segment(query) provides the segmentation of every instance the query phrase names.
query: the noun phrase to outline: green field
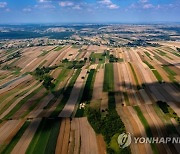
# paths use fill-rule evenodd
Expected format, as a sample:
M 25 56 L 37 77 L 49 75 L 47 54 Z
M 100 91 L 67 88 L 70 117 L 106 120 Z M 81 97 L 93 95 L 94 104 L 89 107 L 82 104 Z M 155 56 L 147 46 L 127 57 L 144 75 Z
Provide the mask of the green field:
M 146 51 L 143 53 L 145 53 L 148 58 L 149 56 L 149 59 L 154 60 L 150 57 L 152 56 Z
M 64 48 L 63 47 L 63 46 L 59 46 L 55 48 L 54 51 L 59 51 Z
M 148 123 L 141 110 L 139 107 L 140 106 L 134 106 L 134 110 L 136 111 L 138 116 L 144 127 L 146 132 L 146 135 L 149 137 L 153 137 L 153 135 L 150 127 Z M 152 143 L 150 144 L 152 149 L 155 154 L 158 154 L 158 152 L 156 144 Z
M 152 70 L 153 74 L 154 74 L 158 81 L 159 82 L 161 83 L 163 81 L 162 77 L 157 70 Z
M 60 123 L 60 119 L 43 119 L 40 124 L 26 152 L 26 154 L 30 154 L 34 153 L 41 154 L 50 154 L 55 153 L 56 144 L 58 135 L 59 133 Z
M 87 78 L 83 93 L 82 97 L 81 102 L 89 102 L 91 100 L 93 91 L 93 87 L 95 78 L 96 70 L 95 69 L 91 69 L 89 72 L 89 74 Z
M 92 53 L 90 57 L 90 59 L 93 63 L 97 62 L 100 63 L 104 63 L 105 61 L 105 55 L 104 57 L 103 53 Z
M 151 69 L 155 69 L 154 68 L 151 64 L 146 61 L 142 61 Z
M 107 63 L 109 64 L 105 64 L 104 80 L 103 87 L 103 91 L 108 92 L 109 91 L 113 91 L 114 89 L 114 77 L 113 64 L 111 63 Z
M 164 64 L 162 68 L 166 71 L 169 76 L 173 76 L 177 75 L 174 71 L 167 66 L 165 65 Z

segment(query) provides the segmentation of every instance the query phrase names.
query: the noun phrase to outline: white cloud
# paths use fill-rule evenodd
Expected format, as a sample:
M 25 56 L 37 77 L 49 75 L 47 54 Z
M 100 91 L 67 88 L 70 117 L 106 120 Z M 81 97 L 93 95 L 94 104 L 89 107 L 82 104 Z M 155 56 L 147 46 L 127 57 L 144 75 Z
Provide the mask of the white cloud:
M 0 8 L 5 8 L 7 6 L 7 2 L 0 2 Z
M 36 5 L 33 7 L 40 9 L 54 9 L 56 7 L 54 5 L 50 4 L 44 4 L 40 5 Z
M 81 10 L 81 9 L 80 5 L 76 5 L 72 8 L 74 9 L 79 10 Z
M 40 3 L 48 2 L 48 0 L 39 0 Z
M 31 12 L 33 10 L 30 8 L 25 8 L 24 7 L 23 12 Z
M 108 5 L 112 4 L 111 0 L 102 0 L 98 2 L 102 4 Z
M 69 1 L 61 1 L 63 2 L 59 2 L 59 5 L 62 7 L 66 7 L 73 6 L 75 4 L 73 2 Z
M 139 0 L 140 3 L 147 3 L 149 1 L 147 0 Z
M 101 0 L 97 3 L 99 3 L 106 6 L 107 8 L 111 9 L 115 9 L 119 8 L 119 6 L 115 4 L 110 0 Z
M 109 4 L 111 5 L 106 6 L 111 9 L 116 9 L 120 7 L 115 4 Z
M 144 7 L 142 8 L 147 9 L 153 8 L 155 7 L 151 4 L 146 4 L 142 6 Z

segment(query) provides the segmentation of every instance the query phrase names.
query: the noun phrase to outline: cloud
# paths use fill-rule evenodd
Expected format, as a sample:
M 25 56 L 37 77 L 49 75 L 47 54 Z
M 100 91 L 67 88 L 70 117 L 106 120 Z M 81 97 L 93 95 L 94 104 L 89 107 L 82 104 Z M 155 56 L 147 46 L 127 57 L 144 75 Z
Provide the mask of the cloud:
M 30 8 L 25 8 L 24 7 L 23 12 L 31 12 L 33 10 Z
M 147 3 L 149 1 L 147 0 L 139 0 L 140 3 Z
M 111 9 L 115 9 L 119 8 L 119 6 L 115 4 L 110 0 L 101 0 L 97 3 L 99 3 L 106 6 L 107 8 Z
M 42 9 L 54 9 L 56 7 L 54 5 L 50 4 L 42 4 L 38 5 L 38 4 L 34 6 L 35 8 Z
M 143 9 L 150 9 L 155 7 L 151 4 L 145 4 L 144 6 L 143 4 Z
M 83 9 L 79 6 L 81 5 L 76 5 L 72 8 L 74 9 L 79 10 Z
M 49 0 L 39 0 L 40 3 L 49 2 Z
M 5 8 L 7 6 L 7 2 L 0 2 L 0 8 Z
M 109 4 L 111 5 L 106 6 L 111 9 L 116 9 L 120 7 L 115 4 Z
M 150 3 L 148 3 L 148 0 L 140 0 L 136 3 L 131 4 L 129 8 L 132 9 L 151 9 L 153 8 L 156 9 L 154 8 L 159 9 L 160 7 L 160 5 L 158 5 L 156 6 Z
M 63 2 L 59 2 L 59 5 L 62 7 L 66 7 L 73 6 L 75 4 L 73 2 L 69 1 L 61 1 Z

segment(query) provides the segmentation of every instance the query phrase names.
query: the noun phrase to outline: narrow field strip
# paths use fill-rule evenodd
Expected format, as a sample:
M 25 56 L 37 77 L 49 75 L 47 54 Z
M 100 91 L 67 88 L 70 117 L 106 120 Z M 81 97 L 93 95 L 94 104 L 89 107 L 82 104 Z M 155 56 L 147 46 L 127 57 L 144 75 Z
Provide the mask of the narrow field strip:
M 105 64 L 104 79 L 103 87 L 103 91 L 108 92 L 109 91 L 113 91 L 114 89 L 114 77 L 113 68 L 113 64 L 109 63 L 110 64 Z
M 10 121 L 7 121 L 2 127 L 1 125 L 0 132 L 0 145 L 6 144 L 4 143 L 9 136 L 14 130 L 14 128 L 15 130 L 17 126 L 18 128 L 18 125 L 23 121 L 19 120 L 14 120 Z
M 5 103 L 3 107 L 1 105 L 0 115 L 4 113 L 10 106 L 16 102 L 16 100 L 20 99 L 21 97 L 23 100 L 23 96 L 27 94 L 25 93 L 28 93 L 32 88 L 33 90 L 34 85 L 38 84 L 36 83 L 38 82 L 34 82 L 34 83 L 31 84 L 33 85 L 30 85 L 25 88 L 24 88 L 17 93 L 16 94 L 10 101 L 8 98 L 7 103 L 5 100 L 6 105 Z
M 13 103 L 0 117 L 3 117 L 3 119 L 7 119 L 13 116 L 13 114 L 15 114 L 21 107 L 24 103 L 38 92 L 41 88 L 40 84 L 39 86 L 38 84 L 36 87 L 32 89 L 27 93 L 25 93 L 27 94 L 22 97 L 24 98 L 19 101 L 19 99 L 15 100 L 17 101 Z
M 137 114 L 143 125 L 145 130 L 148 137 L 153 137 L 153 135 L 148 123 L 144 116 L 142 112 L 138 106 L 134 106 L 134 108 L 137 113 Z M 153 143 L 151 143 L 151 146 L 154 153 L 157 154 L 158 153 L 157 146 Z
M 2 153 L 6 154 L 10 154 L 13 149 L 18 142 L 21 138 L 23 134 L 30 124 L 30 121 L 26 121 L 17 133 L 12 139 L 8 145 L 3 149 Z
M 36 120 L 32 120 L 32 121 L 23 134 L 20 139 L 11 152 L 11 154 L 25 154 L 28 147 L 34 135 L 35 134 L 38 127 L 40 123 L 41 119 L 34 119 Z
M 60 119 L 42 119 L 41 123 L 40 123 L 38 128 L 28 148 L 26 152 L 26 154 L 30 154 L 34 153 L 43 154 L 47 153 L 48 154 L 55 153 L 55 149 L 57 140 L 57 138 L 59 131 L 60 123 Z
M 1 98 L 0 96 L 1 101 L 0 106 L 1 110 L 7 103 L 7 102 L 11 101 L 11 100 L 20 95 L 21 95 L 21 93 L 30 87 L 35 83 L 34 80 L 30 80 L 32 81 L 28 81 L 24 83 L 23 82 L 20 84 L 15 88 L 6 93 L 6 91 L 2 96 Z
M 83 69 L 80 74 L 75 83 L 69 98 L 61 113 L 60 112 L 59 117 L 70 117 L 74 110 L 76 104 L 78 100 L 81 89 L 83 86 L 84 80 L 85 79 L 81 77 L 85 77 L 87 72 L 87 70 L 85 69 Z
M 70 127 L 70 119 L 68 118 L 62 118 L 61 126 L 60 129 L 57 141 L 57 143 L 55 151 L 56 154 L 61 154 L 68 153 L 68 147 L 69 141 L 70 129 L 71 125 Z
M 61 97 L 60 102 L 58 102 L 58 104 L 55 109 L 51 114 L 50 116 L 53 117 L 58 116 L 58 115 L 62 110 L 64 107 L 70 96 L 75 83 L 81 72 L 81 69 L 78 69 L 72 77 L 69 82 L 69 83 L 66 88 L 62 95 L 62 99 Z M 58 98 L 57 101 L 59 101 Z

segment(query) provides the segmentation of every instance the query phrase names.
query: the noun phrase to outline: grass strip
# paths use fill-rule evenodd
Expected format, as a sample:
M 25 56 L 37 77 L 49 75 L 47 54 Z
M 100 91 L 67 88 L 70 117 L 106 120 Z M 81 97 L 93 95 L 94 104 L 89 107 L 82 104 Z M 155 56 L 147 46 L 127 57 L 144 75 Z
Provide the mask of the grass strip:
M 148 123 L 141 110 L 139 107 L 140 106 L 135 106 L 133 107 L 135 111 L 136 111 L 138 116 L 144 127 L 146 132 L 146 135 L 149 137 L 153 137 L 151 129 Z M 152 143 L 150 144 L 152 149 L 155 154 L 159 154 L 158 153 L 157 147 L 155 143 Z
M 166 53 L 160 50 L 156 50 L 159 51 L 157 53 L 162 56 L 166 56 Z
M 43 52 L 37 57 L 41 57 L 44 56 L 50 52 L 50 49 L 49 51 L 45 50 L 41 51 Z
M 56 90 L 61 81 L 63 81 L 68 75 L 70 71 L 70 69 L 63 69 L 60 73 L 58 77 L 55 82 L 55 86 L 53 90 Z
M 142 61 L 151 69 L 155 69 L 154 68 L 151 64 L 146 61 Z
M 129 62 L 130 67 L 134 77 L 136 84 L 138 90 L 142 88 L 139 83 L 138 80 L 136 73 L 131 63 Z
M 105 64 L 104 79 L 103 87 L 103 91 L 108 92 L 109 90 L 109 92 L 114 90 L 114 77 L 113 64 L 111 63 L 107 63 L 109 64 Z
M 148 58 L 149 56 L 149 59 L 154 60 L 150 57 L 152 56 L 146 51 L 143 53 L 145 53 Z
M 165 65 L 164 64 L 162 68 L 167 72 L 169 76 L 173 76 L 177 75 L 174 71 L 167 66 Z
M 91 62 L 95 63 L 97 61 L 102 64 L 105 62 L 105 55 L 104 57 L 103 53 L 92 53 L 90 56 L 90 58 Z
M 63 47 L 64 46 L 59 46 L 55 48 L 54 51 L 60 51 Z
M 153 73 L 158 81 L 161 83 L 163 79 L 162 78 L 162 77 L 157 70 L 152 70 Z
M 51 131 L 49 139 L 47 145 L 46 144 L 45 154 L 50 154 L 55 153 L 56 146 L 58 134 L 59 134 L 60 125 L 60 121 L 58 120 L 54 120 L 51 126 Z
M 39 154 L 48 154 L 55 153 L 55 149 L 58 135 L 60 126 L 60 120 L 58 119 L 43 119 L 40 124 L 40 125 L 33 138 L 26 152 L 26 154 L 38 153 Z
M 82 97 L 81 102 L 88 102 L 88 104 L 90 100 L 91 100 L 93 92 L 93 87 L 95 79 L 96 70 L 95 69 L 91 69 L 90 71 L 87 79 L 86 82 L 83 93 Z

